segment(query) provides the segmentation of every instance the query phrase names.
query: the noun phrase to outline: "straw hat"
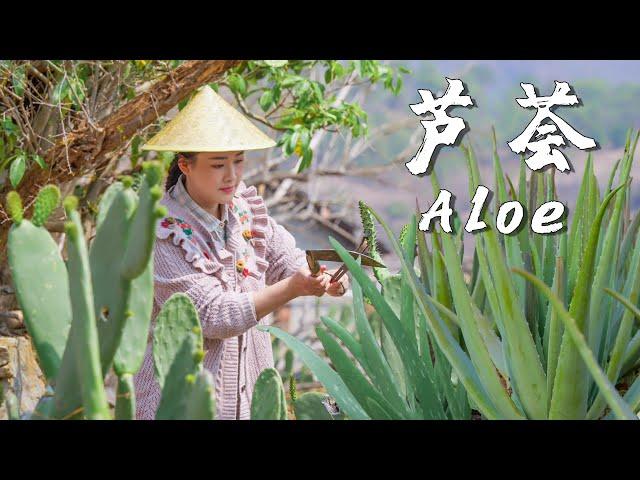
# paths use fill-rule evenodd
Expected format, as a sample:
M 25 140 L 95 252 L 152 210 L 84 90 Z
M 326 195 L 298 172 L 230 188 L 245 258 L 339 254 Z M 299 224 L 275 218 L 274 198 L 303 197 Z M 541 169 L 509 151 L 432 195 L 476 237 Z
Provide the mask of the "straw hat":
M 147 150 L 182 152 L 218 152 L 252 150 L 274 147 L 277 143 L 252 124 L 250 120 L 230 105 L 209 86 L 205 84 L 196 94 L 183 109 L 140 149 Z

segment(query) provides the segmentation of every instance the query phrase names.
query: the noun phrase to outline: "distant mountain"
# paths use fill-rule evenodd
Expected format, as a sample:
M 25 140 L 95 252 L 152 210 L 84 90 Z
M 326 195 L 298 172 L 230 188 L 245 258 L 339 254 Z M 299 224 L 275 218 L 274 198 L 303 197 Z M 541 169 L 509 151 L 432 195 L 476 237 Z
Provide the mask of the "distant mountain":
M 436 60 L 431 62 L 440 71 L 447 76 L 468 69 L 470 65 L 487 66 L 497 73 L 496 79 L 501 82 L 524 81 L 534 79 L 546 82 L 553 82 L 553 80 L 560 80 L 570 82 L 586 79 L 600 79 L 612 84 L 635 83 L 640 83 L 640 60 L 538 60 L 534 61 L 512 60 L 472 60 L 468 61 L 460 60 Z M 416 64 L 420 62 L 411 62 Z

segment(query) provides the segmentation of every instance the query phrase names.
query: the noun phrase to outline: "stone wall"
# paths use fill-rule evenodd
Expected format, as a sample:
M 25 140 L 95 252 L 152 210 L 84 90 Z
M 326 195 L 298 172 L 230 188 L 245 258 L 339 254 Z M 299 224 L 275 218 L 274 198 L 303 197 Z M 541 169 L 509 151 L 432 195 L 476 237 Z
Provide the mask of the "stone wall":
M 3 385 L 5 391 L 13 391 L 19 403 L 21 414 L 33 411 L 39 400 L 45 391 L 45 379 L 39 365 L 29 337 L 25 336 L 0 336 L 0 381 Z M 0 420 L 7 419 L 7 413 L 4 401 L 0 406 Z

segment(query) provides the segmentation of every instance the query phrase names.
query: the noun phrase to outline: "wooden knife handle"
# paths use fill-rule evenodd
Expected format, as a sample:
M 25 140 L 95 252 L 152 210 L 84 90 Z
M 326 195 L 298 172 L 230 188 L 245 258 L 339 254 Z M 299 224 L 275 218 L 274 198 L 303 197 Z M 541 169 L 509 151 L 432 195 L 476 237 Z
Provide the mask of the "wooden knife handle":
M 320 272 L 320 264 L 315 258 L 311 252 L 307 251 L 306 253 L 306 257 L 308 265 L 309 268 L 313 276 L 317 276 Z

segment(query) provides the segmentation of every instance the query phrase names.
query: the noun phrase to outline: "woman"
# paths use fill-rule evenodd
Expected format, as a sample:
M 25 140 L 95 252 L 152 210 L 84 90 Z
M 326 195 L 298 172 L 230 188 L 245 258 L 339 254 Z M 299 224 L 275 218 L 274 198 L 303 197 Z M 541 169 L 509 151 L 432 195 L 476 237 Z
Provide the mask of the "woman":
M 258 324 L 266 324 L 274 310 L 299 296 L 343 295 L 349 286 L 347 275 L 332 283 L 324 265 L 320 276 L 313 277 L 307 266 L 305 252 L 297 248 L 293 236 L 269 216 L 264 201 L 255 188 L 246 186 L 242 180 L 245 150 L 271 147 L 275 144 L 242 115 L 230 106 L 209 87 L 204 87 L 175 118 L 142 149 L 149 150 L 179 151 L 170 168 L 162 202 L 169 214 L 158 222 L 154 259 L 154 304 L 149 342 L 142 367 L 135 377 L 137 419 L 153 419 L 162 394 L 153 372 L 152 339 L 155 318 L 168 298 L 177 291 L 189 295 L 197 309 L 202 327 L 205 348 L 204 367 L 211 371 L 215 380 L 217 419 L 248 419 L 253 388 L 260 371 L 273 365 L 270 335 L 255 328 Z

